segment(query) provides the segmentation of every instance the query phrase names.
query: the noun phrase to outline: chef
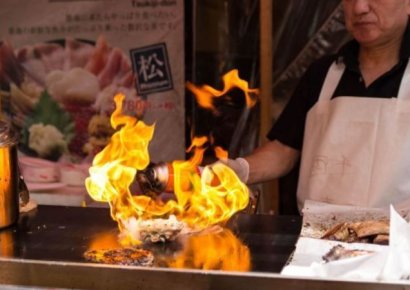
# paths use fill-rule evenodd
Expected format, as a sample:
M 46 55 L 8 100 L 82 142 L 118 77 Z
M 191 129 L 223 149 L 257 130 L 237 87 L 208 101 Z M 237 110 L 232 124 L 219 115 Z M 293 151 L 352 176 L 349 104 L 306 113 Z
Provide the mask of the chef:
M 249 156 L 228 161 L 228 165 L 232 167 L 241 179 L 248 184 L 265 181 L 282 176 L 289 172 L 301 157 L 297 197 L 299 209 L 303 207 L 304 201 L 308 199 L 330 203 L 371 207 L 384 206 L 410 198 L 410 26 L 409 22 L 410 0 L 342 0 L 345 18 L 346 27 L 353 37 L 336 55 L 324 57 L 313 63 L 302 78 L 288 104 L 268 135 L 269 142 L 256 150 Z

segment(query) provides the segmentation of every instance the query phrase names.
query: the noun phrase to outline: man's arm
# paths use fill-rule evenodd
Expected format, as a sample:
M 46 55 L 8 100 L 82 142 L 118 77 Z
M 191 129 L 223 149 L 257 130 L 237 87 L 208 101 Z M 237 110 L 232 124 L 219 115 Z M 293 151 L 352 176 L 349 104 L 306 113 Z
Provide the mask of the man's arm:
M 294 167 L 300 156 L 300 151 L 286 145 L 276 140 L 273 140 L 258 148 L 250 155 L 245 157 L 246 160 L 249 164 L 249 178 L 246 183 L 250 184 L 268 181 L 282 176 L 286 174 Z

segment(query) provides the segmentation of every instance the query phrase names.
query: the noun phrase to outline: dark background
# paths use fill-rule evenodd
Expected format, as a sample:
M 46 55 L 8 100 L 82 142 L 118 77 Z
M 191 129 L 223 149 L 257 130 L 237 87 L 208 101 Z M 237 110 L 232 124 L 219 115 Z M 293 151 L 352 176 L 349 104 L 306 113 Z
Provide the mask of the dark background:
M 207 84 L 219 90 L 222 89 L 221 77 L 231 69 L 238 68 L 240 77 L 249 82 L 250 89 L 259 87 L 260 74 L 259 70 L 260 36 L 259 0 L 201 0 L 199 1 L 185 1 L 186 43 L 186 79 L 197 85 Z M 291 95 L 301 76 L 311 62 L 323 55 L 337 51 L 349 38 L 344 28 L 340 0 L 273 0 L 273 63 L 272 96 L 275 106 L 283 108 Z M 244 99 L 240 92 L 232 92 L 233 97 L 230 102 L 220 102 L 215 105 L 222 114 L 215 115 L 198 107 L 191 93 L 187 90 L 186 95 L 187 128 L 186 133 L 187 146 L 190 145 L 191 136 L 206 135 L 213 136 L 216 144 L 228 150 L 230 158 L 248 155 L 258 145 L 259 135 L 260 109 L 258 105 L 248 111 L 244 109 Z M 298 171 L 298 166 L 288 176 L 281 178 L 279 183 L 280 205 L 279 212 L 283 214 L 296 214 L 296 190 Z M 204 164 L 215 160 L 211 150 L 206 153 Z M 273 125 L 278 116 L 271 116 Z

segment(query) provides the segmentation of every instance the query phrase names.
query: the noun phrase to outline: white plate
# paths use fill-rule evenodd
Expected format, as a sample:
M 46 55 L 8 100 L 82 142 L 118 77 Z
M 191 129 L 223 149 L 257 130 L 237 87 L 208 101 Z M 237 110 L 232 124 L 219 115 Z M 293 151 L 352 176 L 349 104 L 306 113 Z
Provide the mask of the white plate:
M 65 187 L 67 185 L 63 183 L 36 183 L 26 182 L 26 184 L 28 188 L 29 191 L 42 191 L 53 190 Z

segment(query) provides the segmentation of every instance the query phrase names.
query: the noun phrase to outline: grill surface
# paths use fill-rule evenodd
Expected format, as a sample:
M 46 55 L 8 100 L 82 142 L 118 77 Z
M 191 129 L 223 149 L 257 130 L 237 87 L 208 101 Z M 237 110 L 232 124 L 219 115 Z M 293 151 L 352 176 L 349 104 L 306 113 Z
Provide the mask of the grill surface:
M 156 258 L 162 257 L 155 267 L 145 267 L 106 265 L 87 263 L 83 257 L 84 252 L 90 249 L 118 248 L 117 239 L 118 232 L 116 223 L 111 220 L 108 208 L 84 208 L 45 206 L 40 206 L 37 210 L 21 215 L 18 225 L 0 231 L 0 288 L 9 285 L 18 285 L 18 289 L 47 289 L 51 288 L 90 289 L 124 289 L 177 290 L 194 289 L 198 290 L 213 289 L 319 289 L 381 290 L 391 289 L 410 290 L 409 283 L 397 283 L 393 284 L 359 281 L 344 281 L 285 277 L 278 274 L 288 259 L 294 248 L 301 226 L 301 217 L 288 216 L 238 215 L 227 225 L 246 249 L 251 263 L 250 270 L 245 272 L 218 270 L 218 264 L 213 265 L 210 270 L 204 270 L 204 264 L 197 264 L 186 261 L 184 269 L 170 268 L 167 258 L 176 256 L 185 250 L 183 245 L 170 243 L 156 246 L 152 249 Z M 217 243 L 212 245 L 222 260 L 230 262 L 232 253 L 218 250 Z M 206 240 L 200 248 L 211 249 Z M 192 255 L 186 255 L 187 261 Z
M 35 211 L 21 215 L 19 225 L 0 231 L 0 256 L 4 258 L 16 258 L 49 261 L 80 262 L 86 263 L 83 257 L 84 252 L 90 249 L 105 249 L 119 247 L 117 240 L 118 231 L 116 223 L 111 220 L 109 210 L 104 208 L 90 208 L 47 206 L 40 206 Z M 229 222 L 228 226 L 242 244 L 249 248 L 251 255 L 251 271 L 264 272 L 279 272 L 292 252 L 300 230 L 301 221 L 300 217 L 287 217 L 260 215 L 238 215 Z M 183 245 L 178 243 L 167 243 L 151 247 L 156 256 L 169 257 L 174 256 L 183 249 Z M 203 247 L 213 246 L 204 244 Z

